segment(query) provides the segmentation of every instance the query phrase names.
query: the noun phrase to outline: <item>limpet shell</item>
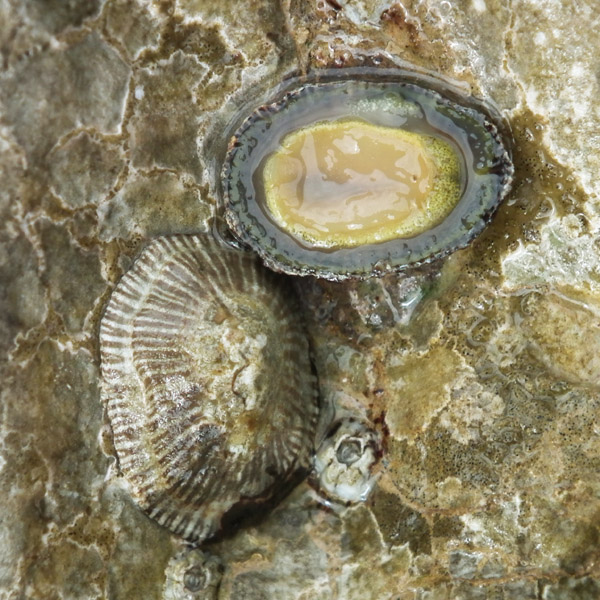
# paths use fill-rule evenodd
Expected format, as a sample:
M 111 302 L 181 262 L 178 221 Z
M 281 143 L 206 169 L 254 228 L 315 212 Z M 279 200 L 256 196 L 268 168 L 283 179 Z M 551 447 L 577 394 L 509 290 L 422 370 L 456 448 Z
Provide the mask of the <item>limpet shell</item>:
M 270 269 L 296 275 L 312 275 L 333 280 L 370 277 L 430 262 L 469 244 L 484 228 L 511 187 L 513 171 L 508 142 L 501 134 L 502 118 L 493 107 L 458 92 L 447 82 L 415 72 L 369 69 L 328 72 L 287 82 L 242 120 L 234 122 L 221 176 L 224 214 L 229 227 L 238 240 L 254 249 Z M 381 158 L 365 160 L 368 167 L 351 155 L 379 147 Z M 414 153 L 414 159 L 403 162 L 406 151 Z M 388 152 L 397 152 L 398 160 L 388 160 Z M 420 189 L 416 200 L 411 189 Z M 347 160 L 341 168 L 331 166 Z
M 263 268 L 252 255 L 226 248 L 203 235 L 162 237 L 151 242 L 114 289 L 100 326 L 100 345 L 103 383 L 102 394 L 111 424 L 120 465 L 135 500 L 145 512 L 163 526 L 195 543 L 216 534 L 225 522 L 251 506 L 264 503 L 289 486 L 295 475 L 308 469 L 313 452 L 315 424 L 318 412 L 315 379 L 312 372 L 308 345 L 295 296 L 285 280 Z

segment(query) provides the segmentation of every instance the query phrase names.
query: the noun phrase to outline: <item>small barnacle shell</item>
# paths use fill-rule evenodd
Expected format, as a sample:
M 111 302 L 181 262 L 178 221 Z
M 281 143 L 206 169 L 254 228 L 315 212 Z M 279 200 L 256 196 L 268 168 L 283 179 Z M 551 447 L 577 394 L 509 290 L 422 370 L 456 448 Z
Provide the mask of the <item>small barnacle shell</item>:
M 381 441 L 378 433 L 360 421 L 350 419 L 346 419 L 333 424 L 329 434 L 317 451 L 314 467 L 319 488 L 328 499 L 343 503 L 354 503 L 365 501 L 369 495 L 377 477 L 375 467 L 380 456 Z
M 222 563 L 218 557 L 196 549 L 182 551 L 171 559 L 167 567 L 163 596 L 164 600 L 213 600 L 217 599 L 224 568 Z
M 227 519 L 253 505 L 262 504 L 287 487 L 296 474 L 308 468 L 313 450 L 317 403 L 308 345 L 296 300 L 287 281 L 264 269 L 253 256 L 224 247 L 204 236 L 170 236 L 153 240 L 117 286 L 107 306 L 100 330 L 103 394 L 122 471 L 138 504 L 163 526 L 195 543 L 215 534 Z

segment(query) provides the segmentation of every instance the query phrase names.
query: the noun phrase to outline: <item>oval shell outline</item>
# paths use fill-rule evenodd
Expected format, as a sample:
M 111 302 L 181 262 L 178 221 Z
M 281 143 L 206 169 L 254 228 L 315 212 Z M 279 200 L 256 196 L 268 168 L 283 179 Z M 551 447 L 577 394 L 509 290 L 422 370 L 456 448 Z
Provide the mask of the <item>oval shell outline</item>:
M 113 291 L 100 325 L 102 396 L 113 431 L 120 466 L 135 500 L 149 516 L 178 535 L 197 543 L 216 534 L 229 516 L 269 501 L 310 467 L 318 411 L 316 385 L 299 308 L 288 281 L 265 269 L 253 255 L 221 246 L 206 236 L 183 235 L 157 238 L 147 246 Z
M 431 262 L 467 245 L 483 230 L 510 189 L 514 171 L 510 156 L 509 142 L 502 133 L 506 127 L 500 115 L 492 106 L 465 95 L 442 80 L 411 71 L 368 68 L 358 70 L 346 69 L 335 72 L 328 71 L 290 80 L 243 120 L 235 122 L 221 174 L 223 211 L 229 227 L 238 240 L 254 249 L 270 269 L 296 275 L 312 275 L 332 280 L 378 276 Z M 345 97 L 371 90 L 380 92 L 385 89 L 394 90 L 401 96 L 406 93 L 409 98 L 420 94 L 426 103 L 439 112 L 435 119 L 448 119 L 459 130 L 461 122 L 476 130 L 477 140 L 471 146 L 468 138 L 471 133 L 466 125 L 455 144 L 459 150 L 470 154 L 468 163 L 490 169 L 491 175 L 485 180 L 479 178 L 475 187 L 463 195 L 454 209 L 442 222 L 415 236 L 351 248 L 323 249 L 308 246 L 296 237 L 282 230 L 269 215 L 260 196 L 257 171 L 258 166 L 286 133 L 323 119 L 313 116 L 324 111 L 328 118 L 341 118 L 348 115 L 336 112 L 336 97 Z M 285 112 L 292 105 L 295 111 Z

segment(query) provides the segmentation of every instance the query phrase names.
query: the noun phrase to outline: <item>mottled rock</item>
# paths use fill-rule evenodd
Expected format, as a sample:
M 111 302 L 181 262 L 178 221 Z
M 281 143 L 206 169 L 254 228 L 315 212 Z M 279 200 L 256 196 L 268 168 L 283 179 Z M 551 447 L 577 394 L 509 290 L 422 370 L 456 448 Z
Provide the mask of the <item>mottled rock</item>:
M 207 67 L 178 49 L 168 60 L 157 65 L 140 71 L 134 81 L 135 90 L 134 95 L 135 101 L 133 115 L 129 126 L 131 134 L 132 159 L 134 166 L 146 169 L 160 168 L 165 169 L 177 169 L 192 174 L 199 180 L 201 169 L 197 147 L 197 135 L 201 110 L 194 93 L 194 88 L 206 73 Z
M 0 5 L 0 433 L 0 588 L 7 599 L 186 597 L 202 578 L 180 566 L 198 567 L 209 553 L 220 567 L 219 598 L 394 600 L 592 600 L 599 596 L 600 443 L 598 437 L 597 317 L 600 304 L 599 186 L 598 31 L 600 9 L 594 1 L 581 3 L 486 0 L 349 1 L 179 0 L 165 2 L 4 0 Z M 257 91 L 272 87 L 293 71 L 324 67 L 405 65 L 405 61 L 459 81 L 461 89 L 496 103 L 510 124 L 516 173 L 514 190 L 480 240 L 429 270 L 354 284 L 304 282 L 296 287 L 304 302 L 327 421 L 341 412 L 369 425 L 381 441 L 377 479 L 367 500 L 347 506 L 324 497 L 311 479 L 271 510 L 201 550 L 188 548 L 137 510 L 124 484 L 99 399 L 97 325 L 110 290 L 149 236 L 212 231 L 227 120 Z
M 99 395 L 97 368 L 88 352 L 61 350 L 55 342 L 45 341 L 38 348 L 31 360 L 20 366 L 14 365 L 4 376 L 11 386 L 3 390 L 2 405 L 3 458 L 0 482 L 6 510 L 16 517 L 2 522 L 3 556 L 2 577 L 15 593 L 19 589 L 34 597 L 56 597 L 63 594 L 96 594 L 98 590 L 94 582 L 103 570 L 103 561 L 96 546 L 97 532 L 82 545 L 71 537 L 76 524 L 83 521 L 86 512 L 97 510 L 97 498 L 107 464 L 106 458 L 97 452 L 94 441 L 102 420 L 102 412 L 96 403 Z M 88 573 L 87 581 L 81 582 L 78 576 L 82 571 Z M 10 388 L 19 390 L 19 396 L 7 393 Z M 22 557 L 20 561 L 11 561 L 15 553 Z
M 552 293 L 543 289 L 523 294 L 521 303 L 522 327 L 530 348 L 538 360 L 547 366 L 548 370 L 567 380 L 586 385 L 597 385 L 600 381 L 600 308 L 595 297 L 589 299 L 582 295 L 570 297 L 568 290 L 558 288 Z
M 45 292 L 41 281 L 38 262 L 34 247 L 24 236 L 20 235 L 15 238 L 9 237 L 1 242 L 6 250 L 0 253 L 0 280 L 3 284 L 0 288 L 0 310 L 4 317 L 0 323 L 0 352 L 3 356 L 12 346 L 15 336 L 19 333 L 25 333 L 42 322 L 45 316 Z
M 158 45 L 160 39 L 161 31 L 166 19 L 159 6 L 153 5 L 138 1 L 124 0 L 113 0 L 107 3 L 105 11 L 106 26 L 111 38 L 117 41 L 125 50 L 129 59 L 136 60 L 144 50 L 155 49 Z
M 43 221 L 39 225 L 40 245 L 45 257 L 45 261 L 42 280 L 48 289 L 50 305 L 62 318 L 69 333 L 77 334 L 88 328 L 86 321 L 89 317 L 105 286 L 101 276 L 101 267 L 98 254 L 83 248 L 70 238 L 69 233 L 62 227 Z
M 68 27 L 79 27 L 86 19 L 95 15 L 103 4 L 103 0 L 91 0 L 88 2 L 64 2 L 60 0 L 26 0 L 21 3 L 21 8 L 28 19 L 37 25 L 45 29 L 51 33 L 56 34 Z
M 148 238 L 171 233 L 190 233 L 208 229 L 208 219 L 211 213 L 211 202 L 203 193 L 202 189 L 189 180 L 169 172 L 156 172 L 145 177 L 137 176 L 126 182 L 116 195 L 99 207 L 98 212 L 100 224 L 99 235 L 100 240 L 109 241 L 119 237 L 128 240 L 137 236 Z
M 11 71 L 0 75 L 0 100 L 5 108 L 4 113 L 19 143 L 23 145 L 33 166 L 44 157 L 60 137 L 77 127 L 95 127 L 106 133 L 116 133 L 121 127 L 130 69 L 121 59 L 116 51 L 94 32 L 86 35 L 74 44 L 65 48 L 56 47 L 44 52 L 36 53 L 24 60 Z M 39 134 L 43 126 L 43 135 Z
M 63 201 L 67 205 L 72 208 L 78 208 L 90 204 L 100 204 L 105 200 L 112 189 L 125 165 L 125 160 L 119 147 L 114 144 L 95 139 L 86 132 L 82 132 L 54 149 L 52 154 L 50 172 L 52 189 Z

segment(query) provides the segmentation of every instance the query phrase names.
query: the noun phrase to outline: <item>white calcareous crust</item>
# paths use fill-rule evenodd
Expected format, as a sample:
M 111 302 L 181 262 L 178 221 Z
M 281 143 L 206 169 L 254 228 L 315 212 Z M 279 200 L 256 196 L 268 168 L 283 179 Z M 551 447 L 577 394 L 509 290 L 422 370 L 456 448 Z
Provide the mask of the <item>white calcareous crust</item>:
M 226 248 L 205 236 L 165 236 L 150 243 L 114 290 L 101 323 L 100 340 L 104 400 L 112 427 L 121 470 L 133 488 L 135 500 L 152 518 L 190 541 L 200 541 L 218 532 L 223 516 L 234 507 L 266 501 L 299 470 L 308 467 L 313 447 L 317 407 L 314 378 L 311 372 L 308 345 L 295 299 L 285 282 L 260 266 L 252 256 Z

